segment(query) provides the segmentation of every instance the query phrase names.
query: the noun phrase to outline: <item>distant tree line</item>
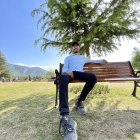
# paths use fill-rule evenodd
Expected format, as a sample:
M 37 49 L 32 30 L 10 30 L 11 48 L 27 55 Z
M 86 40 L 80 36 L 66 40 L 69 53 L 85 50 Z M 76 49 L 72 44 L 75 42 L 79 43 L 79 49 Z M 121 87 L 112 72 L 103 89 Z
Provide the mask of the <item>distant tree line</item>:
M 28 81 L 36 82 L 47 81 L 53 81 L 53 80 L 55 76 L 54 70 L 53 69 L 49 69 L 48 71 L 47 69 L 47 72 L 45 76 L 35 76 L 31 77 L 30 75 L 26 76 L 17 76 L 11 77 L 11 80 L 10 81 L 20 82 L 21 80 L 21 82 Z

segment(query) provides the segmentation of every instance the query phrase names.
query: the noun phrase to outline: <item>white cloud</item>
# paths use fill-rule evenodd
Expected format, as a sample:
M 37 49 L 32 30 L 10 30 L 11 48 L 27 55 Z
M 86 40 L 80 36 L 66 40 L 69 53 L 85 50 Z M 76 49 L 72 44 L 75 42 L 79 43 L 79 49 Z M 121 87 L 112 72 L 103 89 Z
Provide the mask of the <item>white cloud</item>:
M 13 63 L 16 65 L 25 66 L 29 67 L 31 66 L 21 63 Z

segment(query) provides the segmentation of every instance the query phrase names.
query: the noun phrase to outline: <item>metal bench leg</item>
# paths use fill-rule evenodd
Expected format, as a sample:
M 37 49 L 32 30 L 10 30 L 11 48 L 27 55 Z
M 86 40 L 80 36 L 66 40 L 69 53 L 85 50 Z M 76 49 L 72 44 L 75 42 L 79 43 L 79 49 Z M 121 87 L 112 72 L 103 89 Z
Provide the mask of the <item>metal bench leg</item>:
M 135 80 L 134 83 L 134 89 L 132 93 L 132 95 L 136 97 L 137 84 Z
M 57 107 L 58 101 L 58 84 L 56 84 L 56 92 L 55 105 L 55 109 Z

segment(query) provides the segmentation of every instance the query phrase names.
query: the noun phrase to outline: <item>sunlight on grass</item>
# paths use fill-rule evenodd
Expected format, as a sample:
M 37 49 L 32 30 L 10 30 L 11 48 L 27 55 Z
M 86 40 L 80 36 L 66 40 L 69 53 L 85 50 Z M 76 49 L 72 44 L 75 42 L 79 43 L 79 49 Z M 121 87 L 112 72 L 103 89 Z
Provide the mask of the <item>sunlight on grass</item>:
M 52 84 L 48 83 L 47 85 L 45 82 L 34 82 L 36 83 L 27 82 L 23 83 L 21 82 L 17 83 L 19 82 L 15 83 L 1 83 L 0 86 L 0 91 L 1 95 L 0 93 L 1 99 L 0 97 L 0 102 L 12 100 L 14 100 L 27 97 L 31 95 L 39 95 L 46 94 L 46 93 L 42 91 L 46 91 L 44 90 L 48 91 L 52 90 L 52 88 L 54 88 Z
M 140 132 L 139 134 L 135 134 L 135 138 L 136 140 L 140 140 Z
M 6 113 L 9 112 L 7 113 L 11 112 L 10 113 L 14 111 L 17 107 L 18 106 L 12 106 L 14 107 L 9 107 L 5 109 L 1 110 L 0 111 L 0 115 L 4 114 L 2 113 Z
M 42 112 L 47 112 L 52 110 L 53 108 L 54 110 L 54 103 L 49 104 L 48 107 Z

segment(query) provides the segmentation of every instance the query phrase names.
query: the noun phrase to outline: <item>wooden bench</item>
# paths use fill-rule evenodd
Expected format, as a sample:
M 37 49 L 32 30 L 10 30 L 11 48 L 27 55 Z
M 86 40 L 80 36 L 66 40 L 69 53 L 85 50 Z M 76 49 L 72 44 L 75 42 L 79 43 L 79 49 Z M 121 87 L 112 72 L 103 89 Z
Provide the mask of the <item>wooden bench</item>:
M 86 72 L 93 73 L 95 74 L 97 78 L 97 82 L 107 82 L 124 81 L 134 81 L 134 88 L 132 94 L 134 96 L 136 96 L 136 91 L 137 87 L 140 87 L 140 71 L 137 71 L 135 72 L 130 62 L 128 61 L 126 62 L 109 62 L 101 64 L 93 63 L 86 63 L 84 66 L 83 70 Z M 55 107 L 57 106 L 58 102 L 57 103 L 58 97 L 59 83 L 59 79 L 62 72 L 63 63 L 62 65 L 60 62 L 59 68 L 59 72 L 57 69 L 55 70 L 56 78 L 54 82 L 55 85 L 56 83 L 56 92 Z M 73 80 L 73 81 L 69 83 L 81 82 L 83 81 L 77 80 Z

